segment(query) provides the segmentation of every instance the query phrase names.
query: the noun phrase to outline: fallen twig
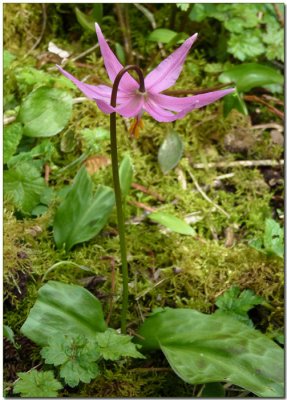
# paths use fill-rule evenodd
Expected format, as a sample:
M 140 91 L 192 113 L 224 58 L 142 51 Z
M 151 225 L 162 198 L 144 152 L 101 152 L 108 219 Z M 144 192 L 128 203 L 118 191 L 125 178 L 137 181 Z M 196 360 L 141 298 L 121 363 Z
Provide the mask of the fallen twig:
M 158 200 L 162 202 L 164 201 L 163 197 L 159 194 L 137 183 L 132 183 L 132 187 L 142 192 L 150 195 Z
M 141 208 L 149 212 L 153 212 L 157 210 L 156 209 L 150 206 L 140 202 L 134 201 L 128 201 L 129 204 L 136 206 L 136 207 Z
M 218 168 L 223 168 L 223 169 L 227 168 L 246 167 L 251 167 L 280 166 L 284 165 L 284 160 L 239 160 L 241 161 L 221 162 L 200 163 L 196 163 L 191 166 L 196 169 Z
M 47 5 L 43 3 L 41 4 L 42 8 L 42 13 L 43 17 L 42 22 L 42 27 L 40 35 L 30 50 L 26 53 L 26 57 L 34 50 L 35 50 L 42 40 L 43 38 L 46 27 L 47 21 L 47 16 L 46 9 Z
M 257 96 L 253 95 L 245 95 L 243 99 L 249 102 L 253 102 L 261 104 L 265 106 L 273 113 L 282 119 L 284 119 L 284 113 L 273 106 L 269 104 L 269 103 L 262 99 Z
M 230 218 L 230 216 L 223 208 L 218 205 L 208 197 L 204 191 L 203 191 L 198 182 L 190 170 L 187 170 L 187 171 L 192 179 L 194 184 L 196 187 L 198 191 L 206 201 L 207 201 L 211 204 L 223 214 L 228 218 Z

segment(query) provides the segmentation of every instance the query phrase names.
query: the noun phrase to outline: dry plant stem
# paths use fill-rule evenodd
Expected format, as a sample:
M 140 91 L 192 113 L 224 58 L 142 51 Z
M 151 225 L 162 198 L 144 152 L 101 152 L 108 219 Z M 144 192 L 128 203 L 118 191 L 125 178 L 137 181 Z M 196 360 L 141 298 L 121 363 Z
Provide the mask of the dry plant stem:
M 42 40 L 43 38 L 46 27 L 47 21 L 47 14 L 46 9 L 47 5 L 46 4 L 42 4 L 42 15 L 43 13 L 42 27 L 40 35 L 33 46 L 32 47 L 26 54 L 26 58 L 33 50 L 35 50 Z
M 228 218 L 230 218 L 230 216 L 226 211 L 211 200 L 202 189 L 198 183 L 196 179 L 192 173 L 192 172 L 188 170 L 187 172 L 188 172 L 193 181 L 197 189 L 204 199 L 210 203 L 223 214 Z
M 126 333 L 127 316 L 128 306 L 128 271 L 126 247 L 125 234 L 125 227 L 122 203 L 118 164 L 117 142 L 116 131 L 116 112 L 110 114 L 110 129 L 111 151 L 112 167 L 114 187 L 116 203 L 120 244 L 122 271 L 123 291 L 123 295 L 121 317 L 121 333 Z M 129 70 L 133 70 L 138 74 L 139 80 L 139 91 L 143 93 L 145 92 L 144 79 L 143 74 L 140 68 L 134 65 L 130 65 L 122 69 L 118 74 L 115 79 L 113 86 L 111 98 L 111 106 L 116 107 L 117 94 L 120 81 L 124 74 Z
M 218 168 L 227 169 L 225 168 L 247 167 L 270 167 L 283 166 L 284 164 L 284 160 L 278 160 L 280 161 L 274 160 L 239 160 L 241 161 L 224 162 L 220 162 L 200 163 L 196 163 L 191 166 L 196 169 Z
M 129 28 L 127 18 L 127 12 L 125 9 L 123 14 L 123 12 L 122 6 L 123 7 L 127 6 L 124 4 L 117 4 L 116 2 L 115 7 L 119 22 L 119 24 L 123 34 L 124 46 L 126 58 L 128 63 L 132 63 L 133 58 L 131 48 L 131 44 Z

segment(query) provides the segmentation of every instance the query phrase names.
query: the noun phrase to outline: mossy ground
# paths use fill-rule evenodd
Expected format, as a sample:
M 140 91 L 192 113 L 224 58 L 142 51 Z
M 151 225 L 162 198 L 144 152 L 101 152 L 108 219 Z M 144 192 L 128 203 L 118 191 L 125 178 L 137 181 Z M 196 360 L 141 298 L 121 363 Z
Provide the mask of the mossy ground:
M 166 306 L 193 308 L 206 313 L 214 312 L 216 298 L 231 286 L 236 285 L 243 289 L 251 289 L 269 303 L 270 309 L 258 309 L 257 327 L 270 333 L 283 327 L 283 265 L 282 260 L 259 253 L 248 245 L 249 240 L 260 236 L 264 229 L 264 220 L 269 217 L 278 218 L 278 203 L 273 199 L 281 193 L 281 185 L 272 187 L 265 182 L 262 170 L 244 167 L 223 171 L 212 168 L 193 170 L 193 164 L 199 162 L 231 161 L 245 159 L 247 154 L 254 160 L 281 156 L 282 148 L 272 143 L 267 133 L 256 139 L 246 151 L 233 153 L 224 147 L 224 136 L 244 131 L 246 137 L 254 135 L 250 118 L 234 112 L 227 118 L 222 117 L 222 104 L 218 102 L 206 108 L 191 113 L 184 119 L 173 124 L 160 124 L 144 115 L 144 128 L 138 141 L 131 140 L 127 132 L 127 122 L 118 117 L 119 155 L 130 153 L 134 166 L 133 181 L 159 194 L 163 201 L 132 188 L 125 209 L 127 221 L 126 227 L 130 281 L 130 297 L 128 327 L 130 333 L 135 333 L 142 320 L 153 308 Z M 57 202 L 51 204 L 47 213 L 38 218 L 16 217 L 12 205 L 7 202 L 4 209 L 4 282 L 5 322 L 17 335 L 37 296 L 37 291 L 43 283 L 43 276 L 50 267 L 62 261 L 68 261 L 89 267 L 91 273 L 64 262 L 47 274 L 45 278 L 84 285 L 101 299 L 106 316 L 110 313 L 109 325 L 118 329 L 121 303 L 121 275 L 119 269 L 120 259 L 116 215 L 115 211 L 102 232 L 91 241 L 75 246 L 68 254 L 56 248 L 53 238 L 52 224 Z M 100 379 L 62 395 L 70 397 L 136 397 L 195 396 L 198 388 L 183 383 L 171 372 L 159 353 L 155 361 L 146 362 L 144 372 L 140 363 L 105 365 Z M 72 120 L 66 130 L 51 139 L 58 152 L 51 169 L 50 182 L 56 189 L 60 189 L 74 178 L 80 165 L 66 167 L 81 155 L 86 143 L 81 134 L 83 128 L 109 127 L 109 120 L 91 101 L 74 105 Z M 33 44 L 33 38 L 39 34 L 41 22 L 41 8 L 36 5 L 6 4 L 4 8 L 4 29 L 5 49 L 18 54 L 17 62 L 33 65 L 36 57 L 54 37 L 54 33 L 61 31 L 56 22 L 50 24 L 43 42 L 28 58 L 21 58 Z M 194 212 L 199 217 L 194 226 L 197 232 L 196 238 L 161 231 L 159 226 L 144 218 L 139 224 L 134 224 L 136 217 L 144 217 L 145 211 L 128 202 L 138 201 L 155 208 L 173 213 L 182 218 Z M 166 175 L 162 174 L 157 161 L 158 148 L 170 129 L 175 129 L 184 141 L 184 155 L 177 168 Z M 202 73 L 206 62 L 198 50 L 188 60 L 178 83 L 178 88 L 216 86 L 214 76 Z M 68 68 L 80 79 L 96 71 L 97 77 L 107 80 L 99 52 L 96 56 L 89 56 L 87 62 L 94 66 L 94 71 L 71 63 Z M 99 183 L 112 186 L 111 167 L 107 165 L 91 176 L 96 187 Z M 229 218 L 202 197 L 189 175 L 190 170 L 213 202 L 223 208 Z M 61 142 L 68 129 L 71 133 L 74 149 L 67 153 L 61 152 Z M 97 155 L 110 156 L 109 140 L 101 142 Z M 94 45 L 96 38 L 88 35 L 81 38 L 86 47 Z M 213 185 L 217 178 L 227 172 L 233 172 L 232 176 L 222 180 L 219 186 Z M 231 245 L 226 245 L 226 232 L 232 230 L 233 237 Z M 72 47 L 63 34 L 60 41 L 68 50 Z M 179 169 L 186 181 L 185 189 L 179 179 Z M 72 49 L 81 52 L 79 40 Z M 52 13 L 57 14 L 57 6 L 49 6 Z M 141 46 L 140 38 L 134 37 L 137 47 Z M 10 92 L 16 90 L 12 78 Z M 265 118 L 275 118 L 264 110 Z M 20 90 L 29 93 L 28 85 Z M 153 52 L 156 46 L 149 44 Z M 74 89 L 75 96 L 80 94 Z

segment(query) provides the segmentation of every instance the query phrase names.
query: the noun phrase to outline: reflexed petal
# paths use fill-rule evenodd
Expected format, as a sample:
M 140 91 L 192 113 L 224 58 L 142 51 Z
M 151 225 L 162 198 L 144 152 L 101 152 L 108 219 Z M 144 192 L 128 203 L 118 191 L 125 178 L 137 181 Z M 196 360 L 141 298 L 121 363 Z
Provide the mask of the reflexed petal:
M 186 57 L 190 49 L 197 37 L 197 34 L 194 35 L 188 39 L 175 51 L 165 59 L 153 70 L 146 76 L 145 81 L 146 89 L 153 93 L 158 93 L 170 87 L 175 83 L 178 78 L 183 66 Z
M 192 96 L 188 97 L 181 97 L 183 98 L 178 97 L 170 96 L 162 94 L 149 94 L 149 98 L 151 99 L 160 106 L 168 110 L 175 111 L 179 111 L 177 112 L 183 111 L 187 112 L 195 109 L 200 108 L 212 103 L 228 94 L 232 93 L 236 89 L 226 89 L 224 90 L 220 90 Z
M 182 113 L 182 115 L 177 114 L 173 114 L 172 112 L 166 110 L 161 107 L 155 102 L 150 98 L 144 102 L 144 106 L 143 107 L 145 111 L 153 117 L 156 121 L 163 122 L 171 122 L 183 117 L 186 113 Z
M 82 92 L 85 95 L 89 98 L 93 100 L 97 100 L 96 99 L 105 101 L 109 103 L 111 98 L 111 96 L 112 88 L 109 87 L 105 85 L 99 85 L 95 86 L 84 83 L 80 81 L 72 75 L 59 66 L 57 64 L 57 66 L 61 73 L 73 82 Z M 119 104 L 121 104 L 131 97 L 125 93 L 119 90 L 117 96 L 117 100 Z
M 112 82 L 114 82 L 115 78 L 119 72 L 124 68 L 110 48 L 104 37 L 100 28 L 97 22 L 95 25 L 102 56 L 103 57 L 105 66 L 109 77 Z M 140 87 L 138 83 L 127 71 L 122 78 L 119 85 L 122 90 L 130 92 Z

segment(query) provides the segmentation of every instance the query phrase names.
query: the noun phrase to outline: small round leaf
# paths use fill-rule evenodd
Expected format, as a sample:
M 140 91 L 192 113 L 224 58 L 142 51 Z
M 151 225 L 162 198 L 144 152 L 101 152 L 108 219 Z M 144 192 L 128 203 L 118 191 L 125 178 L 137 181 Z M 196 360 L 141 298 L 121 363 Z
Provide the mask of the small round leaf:
M 24 126 L 24 130 L 23 131 L 24 135 L 32 137 L 46 137 L 53 136 L 60 132 L 66 125 L 71 117 L 72 109 L 72 98 L 67 92 L 54 88 L 40 87 L 34 91 L 25 99 L 20 108 L 19 117 L 20 120 Z

